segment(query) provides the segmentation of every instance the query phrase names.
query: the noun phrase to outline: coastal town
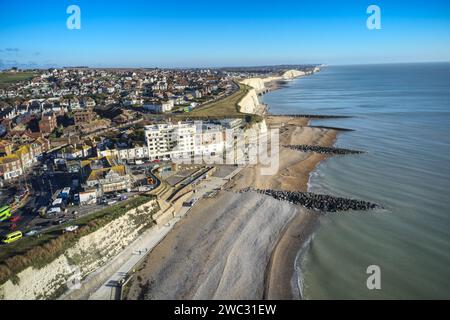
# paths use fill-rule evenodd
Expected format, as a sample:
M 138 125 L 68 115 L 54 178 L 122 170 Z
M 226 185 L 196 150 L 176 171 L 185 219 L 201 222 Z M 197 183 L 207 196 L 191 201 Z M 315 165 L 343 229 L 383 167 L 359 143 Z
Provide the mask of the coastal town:
M 108 194 L 135 190 L 148 191 L 155 185 L 155 179 L 146 174 L 152 166 L 144 166 L 138 170 L 130 166 L 139 164 L 146 160 L 157 162 L 170 160 L 174 153 L 169 149 L 162 151 L 160 137 L 189 126 L 192 140 L 195 134 L 195 125 L 174 121 L 170 128 L 161 129 L 161 123 L 172 123 L 170 116 L 184 115 L 196 108 L 234 93 L 239 88 L 234 81 L 236 74 L 212 70 L 98 70 L 83 68 L 79 69 L 63 69 L 24 71 L 14 69 L 1 74 L 7 77 L 28 77 L 24 81 L 2 84 L 0 91 L 0 183 L 4 189 L 1 195 L 2 207 L 12 208 L 4 211 L 2 221 L 12 221 L 10 226 L 2 225 L 2 231 L 15 230 L 36 215 L 46 216 L 67 211 L 67 204 L 87 205 L 100 203 Z M 56 200 L 63 189 L 70 190 L 58 206 L 52 206 L 52 201 Z M 202 152 L 200 146 L 187 145 L 179 152 Z M 10 210 L 19 211 L 20 215 L 12 214 Z
M 81 237 L 86 227 L 98 222 L 99 216 L 105 219 L 104 224 L 113 221 L 114 212 L 121 215 L 149 203 L 154 203 L 148 223 L 136 225 L 134 231 L 145 227 L 169 225 L 181 207 L 188 211 L 200 197 L 213 197 L 222 187 L 222 183 L 209 182 L 215 179 L 226 182 L 249 162 L 251 155 L 248 146 L 258 144 L 252 134 L 267 135 L 266 115 L 269 108 L 258 100 L 258 96 L 278 87 L 296 77 L 312 74 L 320 70 L 318 66 L 282 66 L 253 68 L 174 70 L 158 69 L 107 69 L 71 68 L 40 70 L 19 70 L 15 68 L 1 73 L 0 100 L 0 180 L 1 222 L 0 229 L 3 245 L 0 255 L 3 265 L 2 282 L 34 262 L 34 260 L 16 268 L 11 261 L 62 237 Z M 240 140 L 245 148 L 239 151 Z M 212 190 L 201 193 L 204 188 Z
M 39 300 L 46 306 L 42 313 L 63 317 L 78 303 L 84 304 L 83 315 L 120 316 L 142 306 L 143 314 L 157 319 L 298 318 L 306 311 L 323 312 L 307 300 L 443 300 L 450 298 L 450 199 L 447 195 L 450 188 L 450 1 L 361 1 L 145 1 L 24 1 L 2 1 L 0 38 L 0 300 L 5 310 L 23 317 L 39 315 Z M 16 308 L 19 301 L 36 301 L 34 308 Z M 50 305 L 68 305 L 59 312 Z

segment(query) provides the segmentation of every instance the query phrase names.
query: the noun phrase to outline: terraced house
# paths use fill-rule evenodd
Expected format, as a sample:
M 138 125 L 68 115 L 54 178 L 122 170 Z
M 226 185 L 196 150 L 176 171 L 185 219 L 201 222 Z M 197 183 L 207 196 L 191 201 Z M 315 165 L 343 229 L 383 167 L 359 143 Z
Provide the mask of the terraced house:
M 84 144 L 76 144 L 74 145 L 70 145 L 60 149 L 57 153 L 57 157 L 60 158 L 68 160 L 72 160 L 76 159 L 85 158 L 92 155 L 92 147 L 88 145 Z
M 3 178 L 5 181 L 13 179 L 21 176 L 23 173 L 22 167 L 20 159 L 17 155 L 5 155 L 7 156 L 0 157 L 0 174 Z
M 34 164 L 38 161 L 38 157 L 51 148 L 48 140 L 43 138 L 39 138 L 34 141 L 28 144 L 21 146 L 17 149 L 12 152 L 9 147 L 4 155 L 5 156 L 0 157 L 0 175 L 5 181 L 20 177 L 22 175 Z

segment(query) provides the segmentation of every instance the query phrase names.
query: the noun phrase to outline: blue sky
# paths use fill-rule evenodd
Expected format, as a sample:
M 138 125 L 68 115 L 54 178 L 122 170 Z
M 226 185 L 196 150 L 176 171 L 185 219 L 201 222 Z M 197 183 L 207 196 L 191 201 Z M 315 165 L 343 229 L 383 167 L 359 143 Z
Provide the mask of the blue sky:
M 408 1 L 380 0 L 335 0 L 258 1 L 248 0 L 207 1 L 133 0 L 121 1 L 69 0 L 13 1 L 1 0 L 0 23 L 0 69 L 14 65 L 38 67 L 85 65 L 95 67 L 182 67 L 227 66 L 312 63 L 343 64 L 431 61 L 450 61 L 450 0 L 412 0 Z M 381 7 L 382 30 L 370 30 L 366 28 L 367 8 L 371 3 Z M 70 30 L 66 27 L 67 7 L 75 4 L 81 8 L 81 30 Z

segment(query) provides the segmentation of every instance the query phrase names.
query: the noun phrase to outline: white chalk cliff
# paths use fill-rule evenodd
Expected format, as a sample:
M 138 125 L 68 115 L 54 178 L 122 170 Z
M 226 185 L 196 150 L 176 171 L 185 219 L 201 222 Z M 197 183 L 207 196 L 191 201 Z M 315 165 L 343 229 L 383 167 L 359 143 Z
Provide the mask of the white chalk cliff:
M 240 108 L 240 112 L 245 113 L 250 113 L 252 114 L 257 113 L 260 108 L 260 103 L 255 89 L 250 89 L 248 93 L 239 101 L 238 105 Z
M 294 70 L 287 70 L 282 76 L 283 79 L 293 79 L 298 77 L 303 76 L 306 74 L 304 71 Z
M 150 219 L 151 213 L 157 205 L 154 199 L 136 208 L 132 209 L 120 217 L 110 222 L 92 233 L 82 237 L 72 246 L 54 260 L 41 268 L 33 267 L 29 267 L 16 275 L 16 281 L 9 280 L 0 286 L 0 300 L 30 300 L 56 298 L 54 295 L 60 295 L 59 291 L 65 291 L 74 279 L 74 272 L 78 271 L 78 276 L 84 278 L 88 275 L 106 264 L 123 250 L 122 249 L 138 238 L 145 225 L 140 221 Z
M 240 108 L 240 112 L 244 113 L 261 114 L 264 107 L 259 101 L 258 96 L 258 92 L 262 92 L 266 90 L 266 83 L 279 80 L 288 80 L 303 76 L 307 73 L 297 70 L 288 70 L 280 76 L 274 76 L 262 78 L 251 78 L 245 79 L 239 82 L 252 88 L 242 100 L 237 104 Z

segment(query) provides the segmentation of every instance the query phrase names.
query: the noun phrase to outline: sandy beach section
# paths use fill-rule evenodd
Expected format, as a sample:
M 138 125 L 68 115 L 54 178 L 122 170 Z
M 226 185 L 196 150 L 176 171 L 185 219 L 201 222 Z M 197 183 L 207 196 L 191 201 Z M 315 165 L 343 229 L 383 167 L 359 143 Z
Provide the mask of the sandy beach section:
M 286 226 L 272 252 L 271 258 L 266 268 L 265 287 L 264 299 L 297 299 L 301 297 L 296 278 L 295 261 L 299 251 L 309 239 L 318 225 L 319 213 L 301 207 L 301 212 L 295 215 Z M 255 166 L 244 169 L 232 186 L 238 190 L 249 186 L 261 189 L 274 189 L 290 191 L 307 191 L 308 187 L 309 175 L 326 156 L 322 154 L 296 152 L 286 148 L 280 147 L 280 166 L 277 174 L 269 177 L 259 175 L 259 167 Z M 266 120 L 269 127 L 280 129 L 280 146 L 287 145 L 305 144 L 325 146 L 332 146 L 336 140 L 337 134 L 336 130 L 308 127 L 308 119 L 283 116 L 268 116 Z
M 186 217 L 182 219 L 152 251 L 139 267 L 125 295 L 126 299 L 265 299 L 295 298 L 294 289 L 291 284 L 294 273 L 294 263 L 296 254 L 306 239 L 308 239 L 317 221 L 318 215 L 298 206 L 253 192 L 240 193 L 239 190 L 248 187 L 306 191 L 310 173 L 325 156 L 317 154 L 299 152 L 280 147 L 280 166 L 278 172 L 271 176 L 261 176 L 259 165 L 246 166 L 215 198 L 200 200 Z M 267 116 L 267 126 L 280 129 L 280 146 L 286 144 L 311 144 L 325 146 L 333 145 L 337 131 L 320 128 L 307 128 L 307 119 L 280 116 Z
M 301 290 L 298 285 L 298 276 L 295 269 L 295 265 L 298 253 L 302 247 L 306 246 L 310 238 L 319 224 L 318 216 L 317 212 L 306 211 L 306 213 L 296 215 L 289 223 L 276 245 L 266 271 L 265 290 L 264 299 L 269 300 L 288 300 L 301 299 Z

